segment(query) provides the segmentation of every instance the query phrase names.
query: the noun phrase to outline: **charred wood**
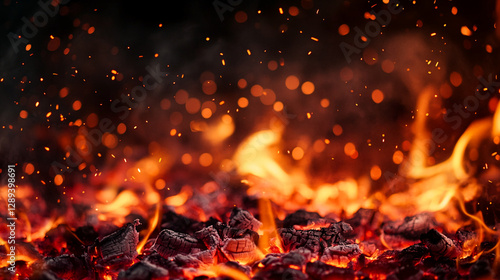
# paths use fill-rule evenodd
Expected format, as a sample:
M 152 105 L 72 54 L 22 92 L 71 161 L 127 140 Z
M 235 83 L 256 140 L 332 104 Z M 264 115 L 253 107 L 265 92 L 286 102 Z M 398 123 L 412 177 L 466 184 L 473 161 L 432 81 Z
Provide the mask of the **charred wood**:
M 456 258 L 459 254 L 459 249 L 452 240 L 443 234 L 432 228 L 428 233 L 421 235 L 421 239 L 425 246 L 429 249 L 430 253 L 434 256 L 443 256 L 451 258 Z
M 137 250 L 136 252 L 139 236 L 139 235 L 135 227 L 139 225 L 139 221 L 137 219 L 134 223 L 130 223 L 121 228 L 100 240 L 98 239 L 93 247 L 92 246 L 90 252 L 91 257 L 98 257 L 95 259 L 90 259 L 94 262 L 97 269 L 102 269 L 106 266 L 114 267 L 115 266 L 122 266 L 126 264 L 130 264 L 138 255 Z M 97 256 L 93 253 L 92 251 L 96 252 Z
M 306 270 L 307 275 L 313 280 L 334 279 L 343 279 L 350 280 L 355 279 L 356 275 L 353 269 L 341 268 L 329 265 L 320 261 L 315 261 L 317 262 L 307 263 Z
M 344 265 L 350 262 L 351 259 L 358 256 L 362 253 L 358 245 L 359 244 L 341 244 L 330 247 L 327 247 L 324 251 L 322 257 L 321 255 L 320 261 L 338 266 Z
M 155 241 L 154 245 L 150 249 L 157 252 L 163 257 L 166 258 L 175 256 L 178 254 L 186 254 L 195 253 L 205 249 L 204 244 L 197 239 L 187 234 L 177 232 L 167 229 L 163 229 L 160 233 Z
M 142 261 L 133 265 L 125 271 L 121 271 L 118 276 L 118 280 L 146 280 L 159 279 L 163 279 L 169 275 L 168 271 L 158 266 L 152 264 L 146 261 Z
M 263 269 L 256 273 L 252 280 L 307 280 L 308 276 L 301 271 L 294 269 L 286 267 L 273 267 L 273 269 Z
M 233 208 L 229 221 L 228 225 L 232 228 L 244 229 L 248 229 L 253 231 L 257 231 L 262 225 L 262 223 L 254 218 L 252 214 L 245 210 L 243 210 L 239 208 Z
M 314 253 L 319 253 L 325 248 L 345 241 L 344 236 L 352 231 L 352 227 L 348 224 L 343 222 L 339 222 L 330 225 L 329 227 L 318 230 L 298 230 L 291 228 L 283 228 L 278 230 L 282 240 L 285 250 L 290 251 L 299 248 L 305 248 Z
M 44 259 L 44 268 L 53 272 L 59 277 L 69 279 L 80 279 L 85 278 L 88 274 L 89 270 L 86 266 L 85 261 L 78 258 L 73 255 L 64 255 L 53 257 L 48 257 Z
M 295 212 L 287 215 L 283 222 L 283 227 L 286 228 L 290 228 L 294 226 L 295 225 L 306 226 L 311 224 L 312 223 L 316 223 L 320 222 L 322 218 L 318 213 L 314 212 L 308 212 L 304 210 L 298 210 Z M 332 220 L 331 222 L 336 222 Z

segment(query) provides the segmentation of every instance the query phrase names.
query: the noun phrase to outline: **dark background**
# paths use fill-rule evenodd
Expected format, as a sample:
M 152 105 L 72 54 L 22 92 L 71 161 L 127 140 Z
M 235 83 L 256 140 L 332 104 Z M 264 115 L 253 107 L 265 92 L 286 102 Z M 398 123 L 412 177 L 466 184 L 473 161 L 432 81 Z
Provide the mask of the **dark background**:
M 27 162 L 34 163 L 36 172 L 24 179 L 36 185 L 43 181 L 51 191 L 54 174 L 50 167 L 54 161 L 64 162 L 65 146 L 59 141 L 62 137 L 75 138 L 78 128 L 68 126 L 69 122 L 86 118 L 91 112 L 121 123 L 117 115 L 109 110 L 111 102 L 137 85 L 151 63 L 159 63 L 169 74 L 160 88 L 150 93 L 145 101 L 125 120 L 127 132 L 119 137 L 119 145 L 112 151 L 101 145 L 93 148 L 87 168 L 67 174 L 64 181 L 67 186 L 86 179 L 81 175 L 96 172 L 88 167 L 92 165 L 98 170 L 111 168 L 123 158 L 122 151 L 125 145 L 135 146 L 133 158 L 138 159 L 147 155 L 147 145 L 153 140 L 164 146 L 201 153 L 212 149 L 189 129 L 189 121 L 201 118 L 199 114 L 186 117 L 179 125 L 168 122 L 172 112 L 185 112 L 182 105 L 175 104 L 173 96 L 181 88 L 203 100 L 225 100 L 225 104 L 214 115 L 219 116 L 230 110 L 236 124 L 236 132 L 222 145 L 229 153 L 244 138 L 258 129 L 260 123 L 273 116 L 272 107 L 260 104 L 257 100 L 238 114 L 234 113 L 237 99 L 242 96 L 252 99 L 248 88 L 254 84 L 260 84 L 275 91 L 290 115 L 296 116 L 287 125 L 281 149 L 285 151 L 294 148 L 302 134 L 310 141 L 326 138 L 333 141 L 322 154 L 312 156 L 307 172 L 331 182 L 343 177 L 367 175 L 372 165 L 378 164 L 384 172 L 397 173 L 399 167 L 392 162 L 392 154 L 401 147 L 403 141 L 412 139 L 411 124 L 418 95 L 427 84 L 441 85 L 449 82 L 449 74 L 454 71 L 462 74 L 463 84 L 453 90 L 453 96 L 438 102 L 439 108 L 451 108 L 453 104 L 462 104 L 465 97 L 472 94 L 479 83 L 477 77 L 498 73 L 498 40 L 495 36 L 495 1 L 401 1 L 404 11 L 394 16 L 381 35 L 374 37 L 368 47 L 377 51 L 380 59 L 373 65 L 367 65 L 359 55 L 353 55 L 353 62 L 348 65 L 339 47 L 340 42 L 352 43 L 355 25 L 362 29 L 370 20 L 364 18 L 365 12 L 387 9 L 381 1 L 256 1 L 244 0 L 231 11 L 224 12 L 224 21 L 220 20 L 211 1 L 72 1 L 60 7 L 60 14 L 54 17 L 30 39 L 31 49 L 14 52 L 6 34 L 12 32 L 20 35 L 24 17 L 29 18 L 40 9 L 36 1 L 3 1 L 0 7 L 0 79 L 0 150 L 2 166 L 17 162 L 19 174 Z M 458 129 L 453 129 L 438 116 L 433 118 L 431 127 L 442 127 L 450 137 L 434 155 L 437 162 L 448 158 L 455 142 L 471 121 L 493 114 L 484 100 L 474 116 L 464 119 Z M 302 81 L 313 81 L 317 90 L 310 96 L 305 96 L 298 90 L 290 93 L 283 85 L 287 75 L 296 75 Z M 215 76 L 218 89 L 214 96 L 206 96 L 201 92 L 200 74 L 210 70 Z M 355 160 L 343 155 L 343 148 L 346 142 L 355 142 L 360 156 Z M 381 104 L 373 104 L 370 93 L 377 88 L 384 90 L 385 98 Z M 384 58 L 396 62 L 396 69 L 389 74 L 382 71 L 380 63 Z M 355 77 L 347 83 L 340 78 L 340 70 L 349 66 Z M 54 52 L 47 49 L 51 35 L 60 38 L 60 45 Z M 165 111 L 158 109 L 158 103 L 165 98 L 172 100 L 172 107 Z M 274 72 L 266 68 L 269 60 L 286 62 Z M 463 36 L 460 31 L 461 26 L 477 27 L 472 36 Z M 333 136 L 332 129 L 333 124 L 341 124 L 345 132 L 339 137 Z M 249 15 L 245 23 L 237 23 L 234 17 L 239 10 Z M 209 178 L 208 173 L 218 169 L 216 164 L 208 168 L 200 168 L 199 176 Z M 338 26 L 348 24 L 352 31 L 346 36 L 339 36 Z M 124 76 L 121 81 L 110 80 L 112 68 Z M 168 134 L 173 127 L 184 134 L 182 138 L 172 138 Z M 249 86 L 241 90 L 235 85 L 240 78 L 247 79 Z M 331 105 L 326 109 L 318 106 L 321 98 L 329 98 Z M 59 98 L 59 89 L 68 86 L 70 93 L 66 98 Z M 82 110 L 72 111 L 71 106 L 75 100 L 82 100 Z M 287 14 L 290 6 L 299 7 L 299 15 L 294 17 Z M 19 117 L 21 109 L 29 113 L 27 120 Z M 94 34 L 88 34 L 85 26 L 95 27 Z M 306 112 L 315 112 L 311 121 L 305 117 Z M 484 49 L 487 43 L 494 48 L 491 54 Z M 458 8 L 457 16 L 450 13 L 453 6 Z M 227 66 L 221 65 L 222 52 Z M 63 54 L 64 48 L 70 48 L 69 54 Z M 386 181 L 380 180 L 374 185 L 383 185 Z M 441 68 L 432 67 L 438 60 Z M 54 109 L 57 103 L 60 108 L 57 113 Z M 63 114 L 65 119 L 61 121 L 58 114 Z M 281 6 L 285 14 L 278 13 Z

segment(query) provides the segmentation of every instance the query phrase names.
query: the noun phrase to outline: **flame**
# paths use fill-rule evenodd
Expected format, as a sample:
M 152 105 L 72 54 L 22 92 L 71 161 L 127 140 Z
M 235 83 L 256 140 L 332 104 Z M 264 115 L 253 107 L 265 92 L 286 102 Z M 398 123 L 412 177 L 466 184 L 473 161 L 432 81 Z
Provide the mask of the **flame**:
M 229 267 L 224 265 L 218 265 L 214 266 L 210 266 L 209 271 L 213 272 L 216 276 L 223 276 L 228 277 L 232 279 L 239 280 L 249 280 L 250 278 L 244 273 L 234 268 Z
M 26 241 L 28 242 L 32 242 L 29 240 L 38 240 L 44 238 L 47 232 L 55 228 L 64 221 L 64 217 L 59 217 L 57 218 L 53 218 L 46 222 L 45 225 L 40 228 L 35 232 L 27 236 Z
M 188 199 L 192 196 L 193 192 L 191 186 L 186 185 L 182 187 L 180 192 L 176 195 L 172 196 L 166 198 L 165 201 L 166 204 L 171 206 L 178 207 L 184 205 Z
M 273 245 L 277 247 L 280 252 L 284 252 L 282 245 L 281 240 L 278 234 L 270 201 L 267 199 L 259 199 L 259 207 L 260 219 L 262 223 L 262 227 L 258 230 L 260 235 L 258 247 L 265 255 L 271 252 L 271 246 Z
M 129 190 L 125 190 L 120 192 L 116 198 L 112 202 L 108 204 L 102 203 L 104 204 L 97 204 L 97 208 L 100 212 L 105 214 L 110 213 L 118 213 L 122 216 L 128 215 L 131 211 L 127 208 L 134 207 L 139 205 L 139 199 L 135 193 Z
M 281 136 L 281 131 L 263 130 L 251 135 L 250 137 L 240 144 L 234 155 L 234 161 L 237 165 L 237 169 L 240 174 L 245 175 L 251 174 L 261 178 L 265 178 L 268 183 L 280 193 L 286 196 L 290 196 L 295 188 L 287 186 L 293 186 L 294 184 L 289 175 L 275 159 L 275 154 L 271 152 L 271 146 L 278 144 Z
M 436 90 L 432 87 L 427 87 L 419 97 L 417 104 L 416 117 L 413 129 L 414 129 L 415 138 L 407 160 L 402 165 L 400 172 L 404 178 L 412 180 L 409 189 L 405 192 L 395 193 L 384 199 L 381 208 L 381 212 L 393 218 L 398 218 L 422 212 L 428 212 L 451 211 L 450 206 L 451 201 L 460 193 L 469 201 L 479 193 L 481 186 L 470 179 L 472 175 L 465 167 L 465 156 L 468 148 L 479 148 L 482 140 L 488 137 L 491 132 L 491 137 L 497 137 L 500 133 L 500 111 L 497 107 L 494 117 L 474 121 L 465 131 L 457 142 L 450 157 L 442 162 L 429 166 L 427 164 L 429 156 L 429 146 L 437 144 L 432 142 L 431 135 L 426 128 L 426 120 L 428 115 L 430 99 L 434 96 Z M 447 225 L 449 230 L 458 228 L 459 224 L 449 223 L 449 217 L 445 217 L 441 220 Z M 383 193 L 378 196 L 384 197 Z
M 369 181 L 365 177 L 358 180 L 346 179 L 330 184 L 325 183 L 318 186 L 311 186 L 303 168 L 295 168 L 287 165 L 276 147 L 280 142 L 283 130 L 279 127 L 274 129 L 259 131 L 251 135 L 240 144 L 233 158 L 234 163 L 236 164 L 238 173 L 246 178 L 242 181 L 250 186 L 246 192 L 250 195 L 257 195 L 271 200 L 288 210 L 297 210 L 305 207 L 311 211 L 315 211 L 323 215 L 331 213 L 344 213 L 350 215 L 356 212 L 360 207 L 371 205 L 367 199 L 370 189 Z
M 198 127 L 197 130 L 203 130 L 203 136 L 206 140 L 215 145 L 220 143 L 226 139 L 234 133 L 235 127 L 233 120 L 231 116 L 225 113 L 214 125 L 207 125 L 197 124 Z M 190 125 L 193 129 L 193 125 L 197 125 L 193 123 Z
M 150 220 L 146 235 L 144 237 L 139 243 L 137 247 L 137 251 L 140 255 L 141 254 L 144 247 L 149 238 L 152 233 L 156 228 L 159 222 L 161 215 L 161 207 L 162 209 L 161 203 L 157 203 L 156 206 L 154 215 Z

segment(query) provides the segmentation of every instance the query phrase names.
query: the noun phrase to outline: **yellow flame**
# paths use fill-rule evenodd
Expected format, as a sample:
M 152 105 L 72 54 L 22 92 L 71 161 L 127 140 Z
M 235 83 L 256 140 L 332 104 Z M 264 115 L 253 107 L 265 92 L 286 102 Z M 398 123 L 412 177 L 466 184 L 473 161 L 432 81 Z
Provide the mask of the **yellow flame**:
M 290 181 L 290 178 L 286 171 L 279 165 L 275 159 L 275 154 L 271 153 L 270 147 L 278 143 L 280 139 L 281 133 L 271 130 L 263 130 L 252 135 L 239 146 L 234 156 L 234 160 L 237 165 L 238 172 L 243 175 L 251 174 L 270 181 L 275 187 L 279 187 L 283 194 L 290 195 L 293 188 L 286 186 L 291 186 L 293 182 Z
M 230 116 L 226 114 L 221 117 L 215 124 L 206 126 L 204 130 L 203 135 L 204 139 L 205 139 L 213 144 L 219 144 L 230 136 L 234 133 L 235 127 L 233 120 Z
M 187 185 L 182 187 L 180 192 L 176 195 L 168 197 L 165 199 L 165 203 L 168 205 L 176 207 L 184 205 L 184 204 L 192 195 L 193 194 L 192 189 L 190 186 Z
M 262 223 L 262 226 L 259 231 L 263 233 L 259 238 L 259 242 L 258 246 L 261 251 L 266 254 L 270 253 L 270 249 L 272 240 L 275 240 L 274 244 L 278 247 L 281 252 L 285 252 L 284 251 L 281 245 L 281 240 L 278 234 L 270 201 L 264 198 L 259 200 L 259 207 L 260 219 Z
M 130 212 L 128 208 L 136 206 L 139 204 L 139 200 L 136 194 L 129 190 L 125 190 L 118 194 L 118 195 L 111 203 L 107 204 L 97 204 L 97 208 L 98 208 L 100 212 L 104 213 L 115 212 L 120 212 L 124 216 L 128 215 Z
M 239 280 L 249 280 L 250 278 L 244 273 L 234 268 L 233 268 L 226 266 L 220 265 L 216 265 L 218 266 L 212 266 L 208 269 L 211 271 L 217 276 L 226 276 L 232 279 Z
M 141 254 L 144 247 L 150 236 L 157 226 L 161 215 L 161 208 L 162 204 L 157 202 L 156 206 L 155 213 L 152 219 L 150 219 L 149 226 L 146 234 L 142 240 L 139 243 L 137 247 L 137 251 L 140 255 Z

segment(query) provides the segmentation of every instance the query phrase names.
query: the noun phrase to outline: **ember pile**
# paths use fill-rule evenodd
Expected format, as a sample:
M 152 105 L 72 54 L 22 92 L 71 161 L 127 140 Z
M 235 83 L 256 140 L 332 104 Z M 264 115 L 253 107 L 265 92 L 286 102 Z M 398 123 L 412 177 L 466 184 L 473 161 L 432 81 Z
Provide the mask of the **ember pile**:
M 141 222 L 137 219 L 105 236 L 91 239 L 99 235 L 92 226 L 81 227 L 73 231 L 61 225 L 47 233 L 46 239 L 35 244 L 49 252 L 48 256 L 42 256 L 29 243 L 23 244 L 22 251 L 34 259 L 29 267 L 25 261 L 18 261 L 18 279 L 115 279 L 128 280 L 151 279 L 468 279 L 489 279 L 494 276 L 493 267 L 498 251 L 495 239 L 477 243 L 482 232 L 470 226 L 462 228 L 452 233 L 447 231 L 427 212 L 398 221 L 390 221 L 376 211 L 362 208 L 350 218 L 342 221 L 301 210 L 287 215 L 284 220 L 275 219 L 276 231 L 266 231 L 266 226 L 256 218 L 264 218 L 262 214 L 253 215 L 248 211 L 238 208 L 233 208 L 228 218 L 221 220 L 214 218 L 201 222 L 175 213 L 165 206 L 161 222 L 161 230 L 156 237 L 148 240 L 141 255 L 137 251 Z M 56 242 L 66 243 L 68 247 L 59 255 L 54 246 Z M 9 273 L 4 267 L 2 274 L 6 280 Z M 258 203 L 248 198 L 247 205 Z M 267 249 L 259 249 L 263 244 L 270 244 Z

